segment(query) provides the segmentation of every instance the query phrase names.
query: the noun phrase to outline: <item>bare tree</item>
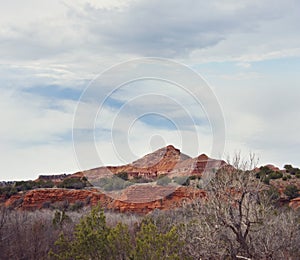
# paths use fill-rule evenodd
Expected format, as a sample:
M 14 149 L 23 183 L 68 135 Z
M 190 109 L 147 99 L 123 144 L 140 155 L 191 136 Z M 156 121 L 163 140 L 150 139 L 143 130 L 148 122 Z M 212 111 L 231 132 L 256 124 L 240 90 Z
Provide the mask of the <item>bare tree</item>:
M 300 253 L 299 245 L 300 243 L 300 234 L 299 215 L 296 211 L 289 209 L 286 209 L 275 212 L 273 211 L 269 213 L 268 220 L 264 224 L 259 232 L 253 234 L 253 240 L 254 254 L 253 254 L 255 258 L 266 259 L 299 259 Z
M 8 214 L 8 211 L 6 207 L 2 206 L 0 206 L 0 251 L 4 250 L 3 249 L 3 228 L 6 222 Z
M 54 213 L 50 211 L 37 211 L 33 212 L 13 210 L 9 210 L 5 209 L 6 214 L 4 223 L 1 230 L 2 235 L 0 243 L 1 248 L 0 253 L 0 259 L 46 259 L 48 251 L 51 249 L 61 230 L 55 228 L 52 223 Z M 70 225 L 63 227 L 65 229 L 73 230 L 73 226 L 72 222 Z
M 255 169 L 255 158 L 251 155 L 249 162 L 243 163 L 238 155 L 232 163 L 233 167 L 225 167 L 219 170 L 214 178 L 207 187 L 207 198 L 204 202 L 199 200 L 187 206 L 188 215 L 192 216 L 183 226 L 181 235 L 185 237 L 186 242 L 186 249 L 194 259 L 222 259 L 226 258 L 235 259 L 275 259 L 271 256 L 281 257 L 286 256 L 292 257 L 296 251 L 294 245 L 299 238 L 298 225 L 293 217 L 294 212 L 283 211 L 279 217 L 277 210 L 270 202 L 263 191 L 264 189 L 263 184 L 255 177 L 255 173 L 251 169 Z M 276 226 L 284 225 L 288 228 L 282 228 L 281 235 L 276 234 Z M 271 244 L 272 237 L 274 244 Z M 293 241 L 291 245 L 289 241 Z
M 1 235 L 1 231 L 5 223 L 7 218 L 8 212 L 7 208 L 3 206 L 0 206 L 0 233 Z

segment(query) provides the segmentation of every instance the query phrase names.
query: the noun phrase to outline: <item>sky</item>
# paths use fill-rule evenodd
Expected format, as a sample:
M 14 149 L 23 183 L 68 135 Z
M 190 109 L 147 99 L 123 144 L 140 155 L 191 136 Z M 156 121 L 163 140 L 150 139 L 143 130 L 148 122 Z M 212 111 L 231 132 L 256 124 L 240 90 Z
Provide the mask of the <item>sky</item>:
M 300 2 L 296 0 L 231 0 L 225 1 L 179 0 L 100 0 L 0 1 L 0 120 L 0 180 L 35 179 L 40 174 L 70 173 L 103 165 L 115 165 L 127 163 L 168 144 L 172 144 L 191 156 L 196 156 L 202 153 L 225 159 L 240 152 L 245 157 L 253 152 L 259 160 L 259 165 L 271 163 L 283 168 L 284 163 L 300 167 L 300 108 L 300 36 L 299 32 L 300 16 Z

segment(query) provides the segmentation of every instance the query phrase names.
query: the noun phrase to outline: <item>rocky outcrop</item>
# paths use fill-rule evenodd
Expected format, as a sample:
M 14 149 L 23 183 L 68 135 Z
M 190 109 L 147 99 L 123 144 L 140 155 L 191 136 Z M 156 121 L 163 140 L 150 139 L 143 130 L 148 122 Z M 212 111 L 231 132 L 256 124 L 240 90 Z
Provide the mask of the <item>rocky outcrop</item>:
M 125 193 L 125 197 L 120 200 L 114 200 L 112 208 L 116 209 L 121 212 L 125 212 L 146 213 L 153 211 L 154 209 L 158 209 L 162 210 L 167 209 L 173 209 L 181 206 L 185 203 L 189 203 L 196 198 L 204 198 L 207 194 L 202 190 L 197 190 L 186 187 L 179 187 L 175 189 L 170 187 L 147 186 L 143 188 L 141 187 L 133 187 Z
M 294 209 L 299 209 L 300 207 L 300 197 L 294 199 L 292 199 L 289 204 L 290 207 Z
M 39 175 L 38 179 L 35 181 L 51 181 L 55 183 L 58 183 L 62 181 L 66 178 L 70 176 L 67 174 L 57 174 L 55 175 Z
M 215 172 L 220 168 L 226 165 L 225 161 L 212 159 L 210 158 L 206 155 L 205 154 L 201 154 L 201 155 L 195 158 L 190 158 L 179 163 L 176 166 L 171 172 L 171 174 L 175 176 L 178 175 L 183 175 L 187 176 L 192 175 L 201 176 L 204 172 L 208 173 L 211 172 Z
M 154 179 L 161 175 L 169 175 L 174 176 L 179 175 L 196 175 L 201 176 L 204 171 L 216 170 L 227 164 L 221 160 L 210 159 L 207 155 L 203 154 L 195 158 L 192 158 L 182 153 L 172 145 L 168 145 L 167 147 L 162 148 L 135 161 L 133 163 L 122 166 L 113 166 L 101 167 L 81 172 L 80 174 L 84 175 L 92 182 L 100 177 L 107 177 L 122 172 L 127 172 L 130 179 L 131 178 L 142 177 L 150 179 Z
M 127 172 L 130 179 L 131 178 L 139 177 L 152 178 L 156 178 L 157 176 L 171 172 L 178 164 L 190 158 L 190 157 L 180 152 L 180 150 L 171 145 L 169 145 L 143 157 L 129 164 L 121 166 L 113 166 L 101 167 L 85 171 L 81 173 L 90 180 L 94 180 L 100 177 L 98 176 L 105 177 L 122 172 Z
M 76 173 L 69 175 L 40 175 L 36 181 L 52 181 L 57 185 L 61 182 L 69 178 L 77 178 L 86 177 L 90 183 L 95 184 L 99 179 L 112 176 L 125 171 L 128 175 L 129 179 L 142 177 L 151 181 L 151 184 L 147 183 L 132 185 L 121 191 L 107 192 L 102 192 L 96 188 L 79 190 L 51 188 L 47 189 L 36 189 L 25 192 L 20 192 L 12 196 L 8 200 L 2 199 L 7 207 L 19 208 L 28 210 L 39 209 L 57 202 L 64 202 L 73 203 L 80 202 L 86 205 L 95 205 L 100 202 L 105 208 L 125 212 L 129 212 L 146 213 L 155 209 L 169 209 L 181 205 L 184 201 L 188 202 L 192 200 L 196 197 L 204 197 L 206 192 L 188 187 L 182 187 L 175 184 L 164 186 L 156 185 L 155 182 L 160 175 L 167 175 L 170 177 L 196 175 L 200 176 L 207 170 L 212 170 L 225 164 L 225 162 L 218 160 L 214 160 L 203 154 L 195 158 L 192 158 L 182 153 L 172 145 L 168 145 L 129 164 L 121 166 L 115 166 L 101 167 Z
M 52 181 L 57 186 L 62 182 L 70 178 L 82 180 L 85 176 L 90 183 L 97 184 L 100 178 L 109 177 L 122 172 L 127 172 L 129 179 L 142 177 L 152 183 L 136 183 L 136 180 L 131 180 L 133 184 L 125 189 L 108 192 L 101 191 L 95 187 L 78 190 L 70 189 L 49 188 L 36 189 L 25 192 L 20 192 L 9 197 L 4 194 L 0 195 L 0 203 L 4 204 L 8 207 L 29 210 L 40 209 L 55 203 L 62 203 L 66 202 L 71 204 L 79 202 L 83 205 L 96 205 L 99 203 L 105 208 L 122 212 L 147 213 L 155 209 L 171 209 L 180 206 L 184 202 L 188 203 L 196 198 L 203 198 L 206 196 L 204 191 L 190 187 L 180 186 L 174 181 L 168 185 L 164 186 L 158 185 L 158 178 L 162 175 L 166 175 L 170 178 L 181 176 L 192 176 L 202 177 L 202 180 L 209 175 L 215 173 L 219 168 L 223 167 L 229 170 L 234 168 L 228 164 L 221 160 L 212 159 L 204 154 L 194 158 L 187 156 L 171 145 L 170 145 L 143 157 L 129 164 L 121 166 L 115 166 L 101 167 L 68 175 L 42 175 L 35 181 Z M 282 193 L 287 184 L 294 184 L 299 187 L 298 179 L 294 178 L 284 181 L 278 179 L 269 181 Z M 300 208 L 300 197 L 289 202 L 292 208 Z M 267 167 L 274 171 L 279 171 L 279 168 L 272 165 L 267 165 Z M 9 186 L 13 187 L 13 183 Z
M 5 206 L 10 207 L 15 207 L 27 210 L 42 209 L 46 203 L 52 204 L 58 202 L 63 202 L 74 203 L 80 201 L 85 204 L 96 205 L 99 201 L 105 208 L 113 200 L 104 194 L 94 190 L 82 190 L 64 189 L 50 188 L 48 189 L 37 189 L 26 192 L 16 194 L 12 196 L 5 202 Z
M 164 174 L 173 170 L 176 165 L 190 158 L 190 157 L 180 152 L 180 150 L 171 145 L 167 146 L 167 147 L 160 149 L 153 153 L 147 155 L 129 165 L 134 169 L 138 169 L 143 171 L 147 171 L 156 172 L 159 174 Z
M 96 189 L 88 190 L 73 190 L 52 188 L 46 189 L 39 189 L 33 190 L 23 193 L 19 193 L 10 197 L 10 198 L 4 202 L 6 207 L 23 209 L 24 210 L 33 210 L 45 208 L 45 204 L 51 204 L 59 202 L 66 202 L 70 204 L 81 202 L 85 205 L 89 205 L 93 206 L 99 203 L 105 208 L 116 211 L 123 212 L 141 213 L 142 214 L 147 213 L 155 209 L 160 209 L 162 210 L 174 208 L 180 206 L 184 202 L 189 202 L 197 197 L 201 198 L 206 196 L 204 191 L 196 190 L 186 187 L 181 187 L 177 188 L 171 187 L 166 187 L 147 185 L 136 185 L 124 190 L 120 195 L 105 194 Z

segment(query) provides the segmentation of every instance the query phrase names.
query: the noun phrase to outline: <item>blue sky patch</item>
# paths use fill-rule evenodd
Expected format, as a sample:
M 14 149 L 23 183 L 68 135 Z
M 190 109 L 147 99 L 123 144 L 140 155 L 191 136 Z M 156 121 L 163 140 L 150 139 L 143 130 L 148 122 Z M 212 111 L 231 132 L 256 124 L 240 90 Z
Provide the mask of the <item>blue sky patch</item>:
M 23 90 L 24 92 L 41 96 L 49 98 L 57 99 L 74 100 L 79 100 L 79 99 L 81 95 L 82 91 L 77 89 L 72 89 L 72 88 L 55 85 L 48 85 L 44 86 L 34 86 Z

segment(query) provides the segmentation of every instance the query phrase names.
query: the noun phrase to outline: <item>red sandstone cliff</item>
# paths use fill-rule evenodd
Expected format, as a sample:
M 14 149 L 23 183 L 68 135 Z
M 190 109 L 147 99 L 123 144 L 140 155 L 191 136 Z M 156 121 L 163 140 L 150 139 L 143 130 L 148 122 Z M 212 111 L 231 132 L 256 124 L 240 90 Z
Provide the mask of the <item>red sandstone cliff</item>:
M 24 193 L 20 193 L 12 196 L 5 202 L 5 206 L 27 210 L 31 210 L 42 209 L 46 203 L 66 202 L 71 203 L 81 202 L 85 205 L 97 205 L 99 202 L 104 208 L 122 212 L 147 213 L 155 209 L 170 209 L 180 206 L 184 202 L 188 202 L 197 197 L 201 198 L 205 196 L 204 192 L 199 190 L 195 190 L 185 187 L 173 188 L 148 185 L 142 185 L 145 187 L 137 186 L 131 186 L 128 190 L 124 190 L 120 196 L 113 198 L 95 189 L 89 190 L 73 190 L 52 188 L 48 189 L 38 189 L 29 191 Z
M 110 176 L 117 173 L 124 172 L 128 172 L 129 178 L 138 177 L 155 178 L 160 175 L 165 174 L 169 174 L 173 176 L 180 175 L 196 175 L 200 176 L 206 170 L 218 169 L 220 167 L 226 165 L 225 161 L 212 159 L 207 156 L 203 154 L 195 158 L 192 158 L 180 152 L 180 150 L 171 145 L 169 145 L 145 156 L 138 160 L 133 162 L 133 163 L 121 166 L 115 166 L 101 167 L 81 172 L 81 174 L 85 176 L 92 181 L 100 177 Z
M 292 199 L 289 204 L 290 207 L 294 209 L 299 209 L 300 207 L 300 197 L 294 199 Z
M 184 202 L 188 202 L 196 198 L 201 198 L 205 197 L 205 192 L 201 190 L 190 187 L 182 187 L 174 185 L 160 186 L 154 183 L 148 184 L 143 183 L 130 186 L 123 190 L 105 193 L 95 188 L 84 189 L 80 190 L 51 188 L 47 189 L 37 189 L 12 195 L 9 199 L 0 198 L 6 206 L 16 208 L 30 210 L 43 208 L 46 204 L 50 204 L 67 201 L 69 204 L 80 202 L 85 205 L 95 205 L 99 203 L 105 208 L 123 212 L 147 213 L 155 209 L 169 209 L 180 206 Z M 102 167 L 75 173 L 70 175 L 46 175 L 40 176 L 38 180 L 51 180 L 57 184 L 67 178 L 76 178 L 85 176 L 90 182 L 122 172 L 127 172 L 130 178 L 142 177 L 154 180 L 161 175 L 168 175 L 169 177 L 180 176 L 188 176 L 192 175 L 201 176 L 204 174 L 209 174 L 223 166 L 233 167 L 220 160 L 212 159 L 203 154 L 195 158 L 192 158 L 180 152 L 181 151 L 170 145 L 145 156 L 138 160 L 126 165 Z M 300 204 L 299 198 L 291 201 L 290 206 L 294 208 L 298 208 Z M 284 187 L 281 187 L 282 182 L 278 180 L 271 181 L 281 192 Z M 279 170 L 273 166 L 272 169 Z M 288 182 L 295 181 L 290 179 Z
M 25 192 L 20 192 L 4 202 L 6 206 L 29 210 L 36 209 L 40 209 L 47 204 L 66 201 L 71 204 L 78 202 L 84 203 L 84 205 L 95 205 L 100 202 L 106 209 L 112 209 L 123 212 L 129 211 L 131 212 L 146 213 L 154 209 L 168 209 L 176 207 L 180 205 L 185 201 L 187 202 L 196 197 L 205 197 L 205 192 L 188 187 L 179 187 L 175 185 L 161 186 L 153 184 L 136 184 L 128 187 L 121 191 L 109 192 L 103 193 L 96 189 L 91 189 L 77 190 L 52 188 L 48 189 L 37 189 Z M 127 165 L 102 167 L 75 173 L 71 175 L 41 175 L 38 180 L 45 181 L 51 180 L 57 184 L 67 178 L 76 178 L 85 176 L 90 182 L 122 172 L 127 172 L 129 178 L 141 177 L 154 180 L 161 175 L 169 175 L 170 177 L 195 175 L 201 176 L 205 170 L 210 170 L 226 164 L 223 161 L 211 159 L 203 154 L 195 158 L 187 156 L 171 145 L 169 145 L 145 156 Z

